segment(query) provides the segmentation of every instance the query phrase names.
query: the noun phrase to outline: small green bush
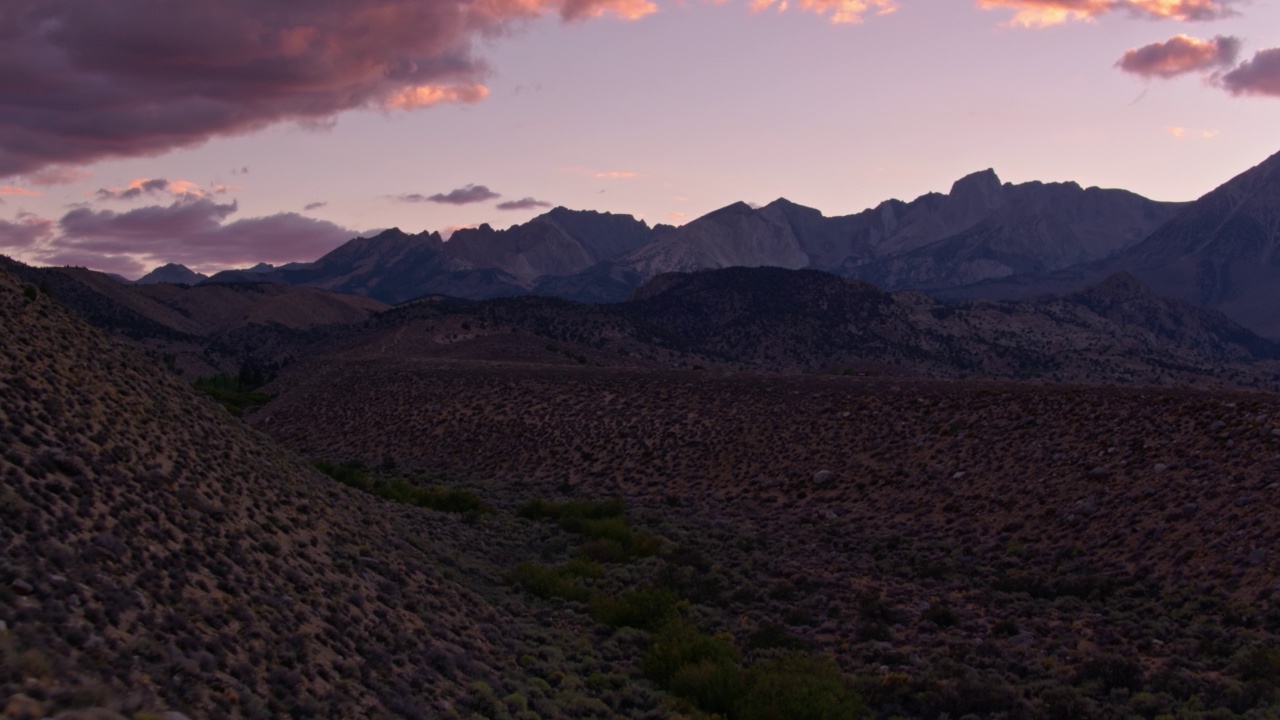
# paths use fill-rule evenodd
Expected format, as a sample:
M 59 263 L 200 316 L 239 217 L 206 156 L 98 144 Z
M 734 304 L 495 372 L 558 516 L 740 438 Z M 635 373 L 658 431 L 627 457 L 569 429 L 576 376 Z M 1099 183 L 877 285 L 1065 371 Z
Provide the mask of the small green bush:
M 565 531 L 581 535 L 592 540 L 581 547 L 578 554 L 603 562 L 623 562 L 630 559 L 655 555 L 661 547 L 660 538 L 632 530 L 625 517 L 625 505 L 620 498 L 601 502 L 575 501 L 556 503 L 541 499 L 532 499 L 522 504 L 516 511 L 517 516 L 525 519 L 554 521 Z
M 439 487 L 431 488 L 420 487 L 398 477 L 388 479 L 375 477 L 362 464 L 349 462 L 341 465 L 335 465 L 326 461 L 319 460 L 312 463 L 314 467 L 339 482 L 390 501 L 445 512 L 464 514 L 475 514 L 489 512 L 488 508 L 477 495 L 469 491 Z
M 528 562 L 521 563 L 511 574 L 510 579 L 520 584 L 526 591 L 535 596 L 544 599 L 555 597 L 578 602 L 587 602 L 588 593 L 579 580 L 586 578 L 597 579 L 604 577 L 604 568 L 598 563 L 577 557 L 562 565 L 550 567 Z
M 562 503 L 556 503 L 540 499 L 532 499 L 521 505 L 517 510 L 517 517 L 535 520 L 554 520 L 561 524 L 562 528 L 574 532 L 579 532 L 583 520 L 597 520 L 614 517 L 623 517 L 625 513 L 625 504 L 619 497 L 606 501 L 599 502 L 581 501 L 570 501 Z
M 627 554 L 623 547 L 613 540 L 605 539 L 595 539 L 581 545 L 575 552 L 575 557 L 584 558 L 603 563 L 616 563 L 625 562 Z
M 665 625 L 655 634 L 650 649 L 642 661 L 641 667 L 646 677 L 664 687 L 669 687 L 672 680 L 682 668 L 708 662 L 712 664 L 737 664 L 739 656 L 729 637 L 707 635 L 683 619 L 675 619 Z
M 591 598 L 590 605 L 591 616 L 597 621 L 615 628 L 624 627 L 632 627 L 650 631 L 658 629 L 676 617 L 679 598 L 673 591 L 663 588 L 633 591 L 619 597 L 608 595 L 596 595 Z
M 835 662 L 829 659 L 801 653 L 794 653 L 778 659 L 759 662 L 746 671 L 743 677 L 744 690 L 734 707 L 733 720 L 850 720 L 869 716 L 870 712 L 861 698 Z
M 236 417 L 241 417 L 245 412 L 265 404 L 271 400 L 271 395 L 257 391 L 252 387 L 244 383 L 238 377 L 223 374 L 195 379 L 194 386 L 196 390 L 214 399 Z

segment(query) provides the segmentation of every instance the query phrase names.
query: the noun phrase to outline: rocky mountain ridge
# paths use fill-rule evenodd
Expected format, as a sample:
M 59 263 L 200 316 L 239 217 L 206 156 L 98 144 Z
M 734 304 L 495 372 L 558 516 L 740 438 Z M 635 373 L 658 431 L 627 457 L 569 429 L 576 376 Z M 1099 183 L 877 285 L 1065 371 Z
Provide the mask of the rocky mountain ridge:
M 1268 337 L 1280 337 L 1280 221 L 1280 152 L 1182 208 L 1176 216 L 1138 243 L 1108 258 L 1055 271 L 1028 272 L 943 291 L 941 296 L 953 298 L 1015 298 L 1075 291 L 1115 272 L 1129 272 L 1159 294 L 1221 310 L 1227 316 Z
M 947 194 L 930 193 L 909 202 L 890 200 L 855 215 L 831 217 L 781 198 L 759 209 L 739 201 L 678 227 L 650 226 L 629 216 L 558 208 L 502 231 L 486 225 L 456 231 L 447 242 L 434 233 L 408 235 L 395 228 L 372 238 L 356 238 L 311 264 L 266 272 L 228 271 L 213 276 L 212 282 L 262 281 L 304 284 L 342 292 L 354 292 L 392 303 L 430 294 L 449 294 L 471 299 L 533 293 L 591 302 L 623 300 L 639 283 L 660 273 L 743 266 L 810 268 L 871 280 L 889 289 L 945 287 L 1036 269 L 1054 269 L 1106 257 L 1139 241 L 1172 215 L 1179 204 L 1154 202 L 1122 190 L 1083 189 L 1074 183 L 1003 183 L 988 169 L 957 180 Z

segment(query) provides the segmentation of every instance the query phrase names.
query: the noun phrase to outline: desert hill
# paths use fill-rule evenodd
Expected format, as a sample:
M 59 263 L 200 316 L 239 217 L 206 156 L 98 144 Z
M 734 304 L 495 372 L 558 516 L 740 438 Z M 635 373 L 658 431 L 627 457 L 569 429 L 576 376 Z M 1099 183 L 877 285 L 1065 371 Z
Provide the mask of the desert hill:
M 261 283 L 124 286 L 104 275 L 78 268 L 31 268 L 12 261 L 9 266 L 96 325 L 126 339 L 190 379 L 252 366 L 270 372 L 289 362 L 340 350 L 346 355 L 403 355 L 475 361 L 563 362 L 620 367 L 718 367 L 781 371 L 877 373 L 922 376 L 1163 383 L 1206 381 L 1256 387 L 1272 387 L 1280 348 L 1210 310 L 1158 297 L 1130 275 L 1120 273 L 1078 294 L 1013 302 L 941 302 L 915 291 L 887 293 L 870 284 L 818 271 L 764 267 L 663 274 L 651 280 L 619 304 L 583 304 L 550 298 L 519 297 L 472 301 L 436 296 L 390 308 L 367 297 L 337 294 L 315 288 Z
M 120 283 L 107 275 L 76 267 L 34 268 L 0 256 L 0 268 L 37 287 L 93 325 L 131 343 L 193 380 L 197 376 L 234 371 L 244 363 L 270 367 L 309 352 L 308 347 L 325 339 L 333 327 L 361 322 L 389 306 L 367 297 L 334 293 L 308 287 L 261 283 L 181 285 L 165 282 L 129 285 Z
M 0 692 L 7 717 L 39 717 L 69 708 L 98 705 L 129 713 L 175 709 L 194 717 L 454 717 L 499 703 L 493 693 L 530 692 L 530 673 L 514 662 L 519 653 L 546 644 L 570 650 L 592 635 L 574 618 L 558 621 L 562 630 L 542 629 L 522 617 L 530 611 L 501 578 L 530 546 L 510 527 L 494 532 L 444 513 L 397 505 L 337 484 L 251 430 L 137 354 L 77 319 L 31 285 L 24 290 L 8 273 L 0 274 L 0 326 L 6 339 L 0 354 L 0 498 L 0 548 Z M 594 694 L 569 683 L 576 694 L 564 707 L 586 704 Z M 528 701 L 547 708 L 559 692 L 549 688 Z M 578 672 L 575 660 L 560 663 L 561 674 Z
M 625 366 L 735 368 L 789 372 L 843 372 L 935 377 L 964 377 L 1176 384 L 1195 381 L 1273 387 L 1280 346 L 1258 337 L 1215 312 L 1157 297 L 1130 277 L 1119 275 L 1085 292 L 1055 299 L 1001 303 L 942 303 L 917 292 L 886 293 L 870 284 L 817 271 L 770 268 L 730 268 L 721 270 L 659 275 L 623 303 L 588 305 L 547 298 L 505 298 L 473 303 L 428 301 L 405 304 L 381 314 L 349 333 L 343 353 L 349 357 L 411 357 Z
M 1267 717 L 1280 704 L 1279 611 L 1275 606 L 1280 404 L 1271 392 L 1105 385 L 1105 362 L 1259 362 L 1273 347 L 1215 314 L 1160 299 L 1122 275 L 1080 295 L 1031 305 L 943 306 L 918 293 L 897 295 L 823 273 L 762 268 L 661 276 L 623 305 L 586 306 L 548 298 L 428 299 L 376 314 L 326 349 L 288 366 L 264 389 L 275 397 L 241 424 L 137 353 L 89 327 L 37 288 L 0 274 L 0 435 L 1 439 L 0 691 L 15 718 L 100 705 L 136 718 L 171 708 L 195 717 L 664 717 L 729 706 L 731 719 L 757 717 L 715 690 L 718 677 L 747 693 L 775 686 L 841 688 L 846 717 Z M 1035 316 L 1078 326 L 1078 353 L 1063 366 L 1095 371 L 1092 385 L 752 372 L 741 364 L 777 362 L 782 344 L 750 348 L 758 332 L 843 322 L 924 367 L 956 369 L 954 352 L 925 355 L 905 307 L 932 318 L 931 342 L 988 349 Z M 392 502 L 330 481 L 301 457 L 373 474 L 365 489 L 450 486 L 484 502 L 463 515 Z M 693 660 L 671 675 L 655 665 L 675 639 L 719 653 L 712 667 Z M 615 514 L 556 524 L 538 518 L 574 507 Z M 1101 327 L 1129 328 L 1104 347 L 1089 347 Z

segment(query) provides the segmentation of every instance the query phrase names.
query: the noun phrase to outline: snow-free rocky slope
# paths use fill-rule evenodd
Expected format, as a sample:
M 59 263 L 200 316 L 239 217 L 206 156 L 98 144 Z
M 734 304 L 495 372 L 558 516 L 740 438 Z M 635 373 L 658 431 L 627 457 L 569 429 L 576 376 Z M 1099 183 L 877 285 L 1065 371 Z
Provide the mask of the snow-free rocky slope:
M 36 718 L 79 707 L 100 706 L 127 714 L 175 709 L 195 718 L 354 717 L 457 717 L 492 709 L 495 698 L 519 691 L 546 714 L 559 691 L 532 692 L 530 674 L 514 658 L 548 645 L 574 652 L 579 640 L 594 642 L 578 619 L 549 622 L 508 589 L 501 575 L 529 550 L 520 527 L 465 523 L 457 516 L 389 503 L 333 482 L 127 348 L 83 323 L 47 296 L 0 270 L 0 536 L 0 705 L 7 718 Z M 589 690 L 575 690 L 574 712 L 600 712 L 604 707 Z M 573 660 L 558 665 L 562 676 L 580 671 Z

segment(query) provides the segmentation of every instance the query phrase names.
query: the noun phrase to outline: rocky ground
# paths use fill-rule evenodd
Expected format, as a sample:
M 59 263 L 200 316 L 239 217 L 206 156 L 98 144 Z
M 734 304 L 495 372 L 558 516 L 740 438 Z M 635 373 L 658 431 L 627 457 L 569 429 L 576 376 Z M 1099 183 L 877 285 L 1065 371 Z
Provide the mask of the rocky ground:
M 624 497 L 640 523 L 688 553 L 664 577 L 682 577 L 709 627 L 740 639 L 778 632 L 840 659 L 882 716 L 1077 717 L 1183 717 L 1198 710 L 1269 716 L 1279 615 L 1276 545 L 1280 524 L 1280 399 L 1270 394 L 1240 391 L 933 381 L 638 369 L 602 369 L 366 360 L 281 384 L 283 393 L 251 421 L 306 456 L 381 462 L 459 478 L 506 508 L 530 497 Z M 626 575 L 638 587 L 655 581 L 637 568 Z

